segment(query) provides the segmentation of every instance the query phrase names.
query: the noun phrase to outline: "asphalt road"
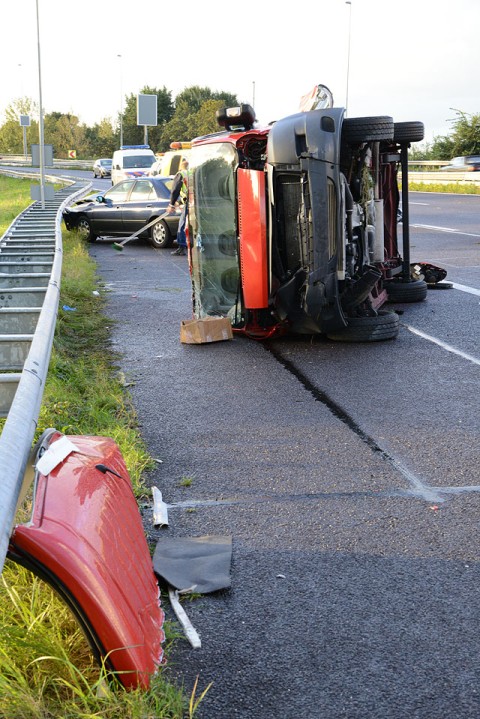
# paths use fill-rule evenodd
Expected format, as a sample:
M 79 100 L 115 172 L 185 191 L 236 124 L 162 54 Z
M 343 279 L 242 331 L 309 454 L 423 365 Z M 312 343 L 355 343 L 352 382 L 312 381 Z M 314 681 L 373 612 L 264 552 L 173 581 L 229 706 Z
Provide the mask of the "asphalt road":
M 137 410 L 142 433 L 151 454 L 163 462 L 146 480 L 159 488 L 169 506 L 169 528 L 153 528 L 151 508 L 143 508 L 146 531 L 153 546 L 160 537 L 232 536 L 231 589 L 196 598 L 184 606 L 203 643 L 199 650 L 182 640 L 167 653 L 168 675 L 190 691 L 198 675 L 200 691 L 212 683 L 198 713 L 201 719 L 473 719 L 480 716 L 478 515 L 480 509 L 478 445 L 480 254 L 480 197 L 414 194 L 411 205 L 412 261 L 428 261 L 446 268 L 454 289 L 429 291 L 426 302 L 397 306 L 403 324 L 397 340 L 382 343 L 339 344 L 323 339 L 284 339 L 262 344 L 241 338 L 204 346 L 182 345 L 179 340 L 180 321 L 191 317 L 191 293 L 187 260 L 136 240 L 117 253 L 106 240 L 90 247 L 108 291 L 113 340 Z M 175 618 L 167 601 L 164 605 L 169 619 Z

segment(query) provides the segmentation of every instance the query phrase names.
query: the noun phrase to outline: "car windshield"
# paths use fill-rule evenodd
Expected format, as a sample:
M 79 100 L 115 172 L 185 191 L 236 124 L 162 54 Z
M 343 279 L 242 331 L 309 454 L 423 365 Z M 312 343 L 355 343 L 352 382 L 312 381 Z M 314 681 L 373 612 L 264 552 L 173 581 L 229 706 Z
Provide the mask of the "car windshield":
M 110 160 L 100 160 L 100 164 L 103 166 L 110 166 L 112 165 L 112 161 Z
M 470 156 L 466 158 L 466 163 L 469 164 L 476 164 L 480 163 L 480 156 Z
M 234 198 L 234 173 L 238 164 L 237 152 L 233 146 L 228 143 L 220 143 L 214 146 L 198 147 L 192 151 L 189 169 L 189 185 L 193 191 L 195 202 L 189 209 L 189 217 L 192 230 L 191 246 L 192 264 L 192 278 L 196 317 L 204 317 L 210 315 L 227 315 L 232 318 L 240 313 L 239 284 L 240 280 L 239 261 L 237 246 L 237 228 Z
M 126 155 L 124 158 L 124 168 L 148 168 L 152 165 L 155 160 L 154 154 L 150 155 Z

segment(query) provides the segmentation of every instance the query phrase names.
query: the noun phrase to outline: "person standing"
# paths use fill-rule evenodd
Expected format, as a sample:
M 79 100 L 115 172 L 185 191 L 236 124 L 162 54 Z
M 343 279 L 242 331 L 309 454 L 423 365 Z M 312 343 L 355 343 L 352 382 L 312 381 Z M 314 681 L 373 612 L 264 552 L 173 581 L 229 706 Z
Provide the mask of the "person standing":
M 185 231 L 188 213 L 188 160 L 183 159 L 180 165 L 180 169 L 174 177 L 168 210 L 168 214 L 172 214 L 175 210 L 179 199 L 183 202 L 183 205 L 177 232 L 177 240 L 178 248 L 171 253 L 173 255 L 185 255 L 187 244 Z

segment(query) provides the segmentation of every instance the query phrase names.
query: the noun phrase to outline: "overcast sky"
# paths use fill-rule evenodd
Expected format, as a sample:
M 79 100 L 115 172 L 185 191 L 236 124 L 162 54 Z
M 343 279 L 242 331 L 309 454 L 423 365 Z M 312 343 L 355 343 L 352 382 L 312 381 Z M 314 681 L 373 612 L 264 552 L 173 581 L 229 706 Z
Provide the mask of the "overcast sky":
M 450 133 L 455 108 L 468 113 L 480 113 L 480 0 L 456 0 L 450 4 L 434 0 L 351 0 L 351 6 L 343 0 L 295 0 L 286 7 L 277 0 L 258 0 L 254 3 L 227 3 L 216 0 L 168 0 L 38 0 L 40 39 L 37 43 L 37 0 L 2 1 L 0 6 L 1 56 L 0 114 L 14 100 L 25 95 L 39 101 L 38 50 L 40 46 L 42 101 L 44 111 L 72 112 L 90 126 L 106 117 L 115 118 L 120 109 L 122 95 L 138 94 L 144 86 L 168 89 L 174 97 L 186 87 L 200 85 L 237 94 L 239 101 L 254 103 L 258 120 L 262 125 L 298 111 L 300 98 L 319 83 L 329 86 L 337 106 L 347 107 L 348 116 L 392 115 L 395 121 L 424 121 L 426 139 Z

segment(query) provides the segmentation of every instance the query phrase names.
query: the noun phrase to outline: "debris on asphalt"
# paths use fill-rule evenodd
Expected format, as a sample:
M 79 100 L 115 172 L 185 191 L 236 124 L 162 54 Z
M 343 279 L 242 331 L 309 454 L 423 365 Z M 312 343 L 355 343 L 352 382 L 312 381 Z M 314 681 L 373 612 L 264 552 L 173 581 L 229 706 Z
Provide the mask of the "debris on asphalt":
M 168 511 L 166 503 L 163 500 L 161 491 L 155 486 L 152 487 L 153 503 L 153 522 L 154 526 L 168 526 Z
M 179 600 L 179 591 L 169 586 L 168 594 L 173 609 L 178 619 L 185 631 L 188 640 L 193 648 L 201 648 L 201 641 L 197 632 L 191 623 Z

